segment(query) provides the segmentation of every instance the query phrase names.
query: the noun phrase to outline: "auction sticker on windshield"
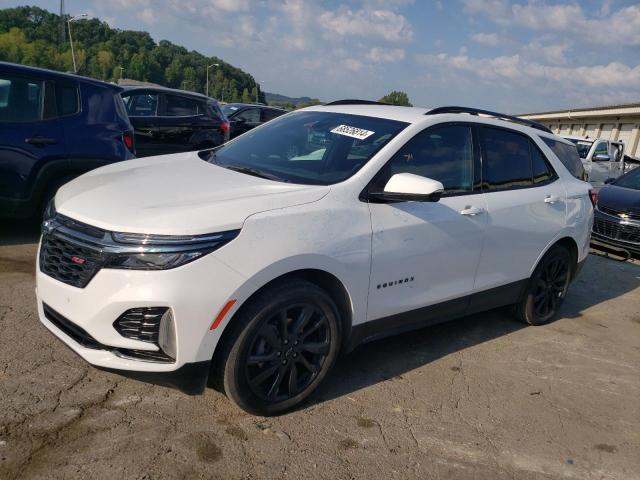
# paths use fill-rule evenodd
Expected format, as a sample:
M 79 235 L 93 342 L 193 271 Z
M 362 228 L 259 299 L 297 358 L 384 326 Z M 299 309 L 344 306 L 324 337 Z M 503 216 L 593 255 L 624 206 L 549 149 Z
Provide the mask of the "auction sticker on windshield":
M 347 136 L 361 140 L 364 140 L 376 132 L 345 125 L 339 125 L 329 132 Z

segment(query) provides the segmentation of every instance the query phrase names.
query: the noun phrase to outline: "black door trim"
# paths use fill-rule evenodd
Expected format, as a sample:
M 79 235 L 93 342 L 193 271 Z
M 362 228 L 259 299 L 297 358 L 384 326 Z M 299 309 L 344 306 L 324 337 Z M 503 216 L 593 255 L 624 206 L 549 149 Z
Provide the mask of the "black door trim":
M 370 321 L 353 326 L 347 350 L 352 351 L 357 345 L 389 336 L 449 321 L 461 317 L 516 303 L 520 298 L 529 279 L 518 281 L 462 297 L 413 310 Z

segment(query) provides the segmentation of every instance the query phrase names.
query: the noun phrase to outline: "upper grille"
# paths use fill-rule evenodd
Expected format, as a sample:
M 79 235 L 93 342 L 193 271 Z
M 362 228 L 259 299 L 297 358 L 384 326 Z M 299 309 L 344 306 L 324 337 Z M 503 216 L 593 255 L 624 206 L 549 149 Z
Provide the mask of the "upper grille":
M 593 232 L 615 240 L 633 243 L 640 243 L 640 226 L 624 224 L 611 220 L 596 216 L 594 219 Z
M 602 212 L 611 215 L 620 217 L 621 215 L 625 216 L 620 218 L 635 220 L 640 220 L 640 214 L 635 213 L 631 213 L 618 210 L 601 205 L 598 205 L 598 209 Z
M 40 270 L 44 273 L 64 283 L 81 288 L 85 287 L 101 267 L 103 262 L 101 251 L 97 248 L 92 248 L 86 245 L 82 246 L 54 232 L 55 233 L 43 233 L 39 256 Z

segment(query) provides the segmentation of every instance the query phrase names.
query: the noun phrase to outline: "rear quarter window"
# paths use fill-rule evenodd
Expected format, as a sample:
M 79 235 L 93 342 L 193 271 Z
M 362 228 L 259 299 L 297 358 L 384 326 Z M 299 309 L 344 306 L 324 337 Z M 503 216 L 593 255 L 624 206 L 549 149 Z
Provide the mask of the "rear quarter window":
M 581 180 L 585 180 L 586 176 L 585 171 L 576 147 L 574 144 L 570 144 L 545 137 L 540 137 L 547 146 L 551 149 L 561 162 L 574 177 Z

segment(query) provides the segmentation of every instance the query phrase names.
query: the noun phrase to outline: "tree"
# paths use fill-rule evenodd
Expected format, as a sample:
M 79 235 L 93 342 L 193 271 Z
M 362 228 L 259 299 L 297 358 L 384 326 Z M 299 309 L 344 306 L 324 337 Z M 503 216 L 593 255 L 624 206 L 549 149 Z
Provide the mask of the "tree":
M 379 102 L 388 104 L 392 105 L 403 106 L 410 106 L 408 107 L 414 106 L 410 102 L 408 96 L 405 92 L 399 91 L 393 91 L 379 99 Z
M 249 92 L 247 88 L 244 88 L 242 95 L 242 102 L 245 103 L 251 103 L 252 100 Z

